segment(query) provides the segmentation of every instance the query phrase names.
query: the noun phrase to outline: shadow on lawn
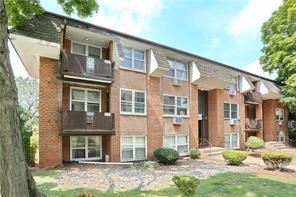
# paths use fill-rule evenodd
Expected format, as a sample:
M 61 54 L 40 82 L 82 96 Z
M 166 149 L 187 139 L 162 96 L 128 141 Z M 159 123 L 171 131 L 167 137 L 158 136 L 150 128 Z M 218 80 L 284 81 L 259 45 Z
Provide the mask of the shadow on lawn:
M 66 189 L 68 188 L 59 188 L 57 184 L 55 183 L 45 183 L 38 185 L 38 187 L 42 193 L 43 193 L 47 196 L 64 197 L 77 197 L 80 195 L 79 194 L 91 192 L 93 196 L 94 197 L 127 197 L 148 196 L 181 196 L 178 192 L 175 187 L 172 187 L 160 190 L 145 190 L 135 189 L 126 191 L 116 192 L 106 191 L 108 192 L 102 192 L 94 189 L 80 188 Z

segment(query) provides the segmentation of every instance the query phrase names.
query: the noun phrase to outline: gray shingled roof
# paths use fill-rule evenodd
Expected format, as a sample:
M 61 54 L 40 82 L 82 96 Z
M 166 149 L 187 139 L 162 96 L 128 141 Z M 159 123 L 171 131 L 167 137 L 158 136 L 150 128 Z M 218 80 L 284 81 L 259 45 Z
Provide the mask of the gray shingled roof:
M 279 87 L 274 83 L 278 83 L 266 78 L 232 67 L 206 58 L 187 52 L 167 46 L 158 43 L 133 36 L 95 25 L 88 23 L 64 16 L 48 12 L 46 12 L 39 16 L 35 16 L 30 23 L 23 29 L 12 28 L 13 33 L 26 36 L 51 42 L 60 43 L 60 30 L 61 24 L 67 23 L 67 25 L 106 35 L 112 37 L 115 41 L 118 51 L 119 57 L 123 59 L 124 55 L 123 50 L 121 44 L 121 38 L 127 39 L 139 42 L 144 43 L 153 49 L 156 60 L 160 66 L 169 67 L 166 57 L 175 58 L 179 58 L 179 59 L 187 62 L 194 61 L 202 75 L 213 77 L 224 80 L 229 81 L 230 76 L 236 76 L 243 75 L 252 82 L 262 80 L 265 82 L 266 86 L 270 91 L 275 92 L 279 92 Z
M 64 24 L 63 20 L 59 17 L 45 13 L 45 14 L 37 16 L 34 17 L 25 27 L 21 29 L 17 28 L 13 28 L 9 31 L 12 33 L 29 37 L 33 38 L 47 41 L 56 43 L 60 44 L 60 30 L 61 24 Z
M 167 60 L 166 56 L 163 51 L 157 48 L 152 48 L 153 53 L 157 62 L 159 66 L 166 68 L 170 68 L 170 66 Z

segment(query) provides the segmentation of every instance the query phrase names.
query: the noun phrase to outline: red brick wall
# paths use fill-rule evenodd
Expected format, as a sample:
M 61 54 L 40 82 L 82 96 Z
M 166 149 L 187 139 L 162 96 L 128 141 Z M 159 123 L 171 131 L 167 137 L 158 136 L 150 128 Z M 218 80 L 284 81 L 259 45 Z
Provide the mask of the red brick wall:
M 40 57 L 39 80 L 40 78 L 39 87 L 39 164 L 41 168 L 46 167 L 52 166 L 56 166 L 62 163 L 62 138 L 59 134 L 61 127 L 61 120 L 62 98 L 62 82 L 56 79 L 56 75 L 58 74 L 58 60 L 48 59 L 50 58 Z
M 114 113 L 115 119 L 115 132 L 116 134 L 111 136 L 110 149 L 110 161 L 115 162 L 121 161 L 120 160 L 120 113 L 119 115 L 120 107 L 120 102 L 119 83 L 119 71 L 117 70 L 116 69 L 114 74 L 115 82 L 111 85 L 110 92 L 110 112 Z
M 215 146 L 220 146 L 224 147 L 224 103 L 223 90 L 215 89 L 216 90 L 212 90 L 208 91 L 208 123 L 209 141 Z
M 63 161 L 69 161 L 70 159 L 70 136 L 63 136 L 62 139 L 62 149 Z
M 154 157 L 153 152 L 156 148 L 162 147 L 163 135 L 163 123 L 162 102 L 162 96 L 160 78 L 150 77 L 148 80 L 148 85 L 147 106 L 147 115 L 148 115 L 147 119 L 148 123 L 147 146 L 148 159 L 153 161 Z
M 190 99 L 189 97 L 190 103 L 190 113 L 189 138 L 189 143 L 190 147 L 198 147 L 198 142 L 199 138 L 198 133 L 198 87 L 195 85 L 191 85 L 190 90 Z
M 283 131 L 287 137 L 288 135 L 288 109 L 285 107 L 280 103 L 279 104 L 279 100 L 271 99 L 269 100 L 264 100 L 263 103 L 263 115 L 264 129 L 263 127 L 264 139 L 266 141 L 273 141 L 277 140 L 277 135 L 279 131 Z M 279 125 L 279 123 L 276 119 L 276 108 L 284 108 L 285 111 L 284 116 L 284 120 L 282 123 L 282 125 Z

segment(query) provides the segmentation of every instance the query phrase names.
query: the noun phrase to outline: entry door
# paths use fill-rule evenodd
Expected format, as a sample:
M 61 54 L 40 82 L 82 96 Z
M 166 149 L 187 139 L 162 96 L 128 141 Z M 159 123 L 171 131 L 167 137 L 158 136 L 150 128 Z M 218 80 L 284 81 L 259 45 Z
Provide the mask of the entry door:
M 198 128 L 199 126 L 199 138 L 204 138 L 208 140 L 208 93 L 207 91 L 203 91 L 199 90 L 198 93 L 198 109 L 199 113 L 201 116 L 200 118 Z

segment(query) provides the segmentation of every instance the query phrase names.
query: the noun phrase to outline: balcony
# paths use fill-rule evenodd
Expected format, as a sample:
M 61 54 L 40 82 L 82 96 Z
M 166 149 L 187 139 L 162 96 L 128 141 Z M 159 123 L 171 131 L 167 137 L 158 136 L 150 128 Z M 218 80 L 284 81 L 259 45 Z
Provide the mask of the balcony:
M 248 130 L 258 130 L 262 129 L 262 120 L 258 120 L 246 118 L 245 121 L 245 129 Z
M 89 57 L 77 54 L 76 54 L 61 52 L 61 74 L 63 78 L 78 80 L 98 82 L 105 83 L 112 83 L 114 80 L 114 62 L 113 62 L 109 60 L 103 60 L 96 57 Z
M 101 112 L 94 112 L 74 111 L 63 111 L 62 114 L 62 130 L 61 135 L 97 135 L 114 134 L 114 115 L 113 113 Z
M 261 94 L 257 92 L 247 92 L 244 97 L 245 101 L 245 103 L 256 104 L 261 104 L 262 102 Z

